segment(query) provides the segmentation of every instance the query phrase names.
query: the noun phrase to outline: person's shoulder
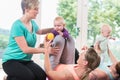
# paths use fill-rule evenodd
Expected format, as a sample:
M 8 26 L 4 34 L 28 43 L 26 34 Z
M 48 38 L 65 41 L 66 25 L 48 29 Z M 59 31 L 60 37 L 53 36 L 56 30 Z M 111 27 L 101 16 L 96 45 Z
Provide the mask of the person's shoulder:
M 22 24 L 22 22 L 18 19 L 14 21 L 12 25 L 12 27 L 16 27 Z
M 37 22 L 36 21 L 32 19 L 31 21 L 32 25 L 37 25 L 38 26 Z
M 31 20 L 32 23 L 36 23 L 36 21 L 35 20 Z
M 95 71 L 93 71 L 89 73 L 89 80 L 98 80 L 97 77 L 97 75 L 93 72 Z
M 37 25 L 36 21 L 35 20 L 31 20 L 31 24 L 33 25 Z
M 14 21 L 13 24 L 20 24 L 22 22 L 18 19 Z
M 103 38 L 103 36 L 101 35 L 99 35 L 95 38 L 100 39 L 98 38 Z
M 107 39 L 102 35 L 100 35 L 96 37 L 96 41 L 99 41 L 101 42 Z
M 17 30 L 24 29 L 24 27 L 22 26 L 24 26 L 20 19 L 18 19 L 14 21 L 12 25 L 11 30 Z
M 63 32 L 66 31 L 68 32 L 69 31 L 65 28 L 63 28 Z

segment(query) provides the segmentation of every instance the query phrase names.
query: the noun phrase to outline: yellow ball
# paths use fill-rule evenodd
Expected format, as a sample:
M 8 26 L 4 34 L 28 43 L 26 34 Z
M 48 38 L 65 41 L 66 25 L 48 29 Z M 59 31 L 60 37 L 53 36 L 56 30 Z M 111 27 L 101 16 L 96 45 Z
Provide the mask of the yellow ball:
M 47 36 L 47 40 L 53 40 L 54 38 L 54 34 L 52 33 L 48 33 Z

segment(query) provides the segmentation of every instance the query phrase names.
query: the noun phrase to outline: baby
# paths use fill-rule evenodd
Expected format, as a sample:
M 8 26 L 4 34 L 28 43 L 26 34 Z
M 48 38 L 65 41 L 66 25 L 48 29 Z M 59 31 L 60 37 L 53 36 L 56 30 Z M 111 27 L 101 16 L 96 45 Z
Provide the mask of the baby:
M 53 33 L 55 37 L 52 42 L 52 47 L 58 46 L 60 49 L 60 50 L 57 54 L 57 55 L 50 54 L 50 59 L 52 68 L 55 68 L 57 64 L 58 66 L 59 63 L 68 64 L 74 64 L 75 58 L 75 44 L 74 40 L 69 33 L 65 28 L 65 24 L 66 26 L 64 18 L 60 16 L 59 16 L 55 18 L 54 21 L 54 28 L 51 32 Z
M 111 61 L 109 57 L 108 50 L 109 43 L 109 39 L 115 39 L 111 37 L 111 34 L 112 30 L 111 26 L 107 24 L 103 24 L 101 27 L 101 32 L 100 30 L 101 34 L 100 33 L 99 37 L 97 37 L 95 45 L 99 44 L 99 47 L 101 51 L 100 50 L 101 64 L 104 63 L 108 64 L 109 66 L 111 63 Z

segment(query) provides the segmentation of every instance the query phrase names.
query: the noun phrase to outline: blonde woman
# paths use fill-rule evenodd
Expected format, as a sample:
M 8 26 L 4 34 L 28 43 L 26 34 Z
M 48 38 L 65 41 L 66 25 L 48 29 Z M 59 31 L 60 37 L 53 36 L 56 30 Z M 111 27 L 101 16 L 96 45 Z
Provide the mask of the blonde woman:
M 50 42 L 46 42 L 46 40 L 44 44 L 46 49 L 45 54 L 45 61 L 44 65 L 47 76 L 48 76 L 49 80 L 89 80 L 89 73 L 93 70 L 99 66 L 100 62 L 100 58 L 96 52 L 93 48 L 90 48 L 81 53 L 77 62 L 77 64 L 60 64 L 53 70 L 51 67 L 51 65 L 49 57 L 49 46 L 51 45 Z

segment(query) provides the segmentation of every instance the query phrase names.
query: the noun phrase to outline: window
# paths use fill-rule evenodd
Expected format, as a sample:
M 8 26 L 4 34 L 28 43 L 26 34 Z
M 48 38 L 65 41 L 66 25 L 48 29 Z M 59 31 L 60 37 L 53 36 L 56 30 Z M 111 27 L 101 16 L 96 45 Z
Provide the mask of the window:
M 9 36 L 9 32 L 11 28 L 11 26 L 14 21 L 22 16 L 21 1 L 22 0 L 1 0 L 0 3 L 0 11 L 1 9 L 0 16 L 0 60 L 1 58 L 3 53 L 7 45 Z M 38 15 L 36 21 L 40 27 L 41 28 L 53 27 L 53 20 L 55 16 L 57 16 L 56 12 L 57 0 L 55 0 L 52 2 L 48 0 L 39 0 L 41 1 L 40 4 L 40 10 Z M 38 45 L 40 40 L 41 41 L 44 39 L 42 38 L 38 38 Z
M 1 13 L 0 18 L 0 60 L 2 56 L 2 54 L 4 51 L 7 45 L 9 36 L 9 31 L 11 27 L 13 21 L 21 16 L 22 13 L 20 7 L 20 1 L 22 0 L 12 0 L 14 1 L 7 0 L 4 0 L 0 1 L 0 8 L 1 12 L 0 15 Z

